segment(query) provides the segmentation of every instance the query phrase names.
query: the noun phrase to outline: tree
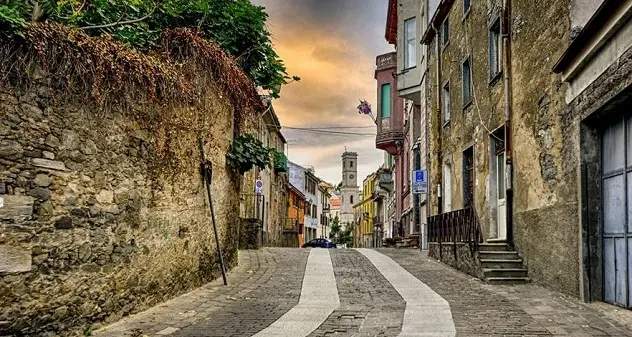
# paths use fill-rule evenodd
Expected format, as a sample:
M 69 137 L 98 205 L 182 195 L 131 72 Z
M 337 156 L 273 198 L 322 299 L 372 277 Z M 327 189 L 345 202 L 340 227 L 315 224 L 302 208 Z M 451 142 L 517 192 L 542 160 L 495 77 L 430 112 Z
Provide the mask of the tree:
M 217 43 L 225 52 L 234 57 L 244 71 L 256 85 L 271 91 L 273 97 L 277 97 L 281 86 L 301 78 L 288 76 L 286 68 L 274 49 L 266 25 L 268 17 L 264 7 L 254 5 L 248 0 L 9 0 L 0 5 L 0 32 L 10 32 L 22 36 L 30 23 L 48 20 L 78 28 L 93 36 L 108 35 L 133 47 L 145 51 L 150 51 L 157 46 L 164 30 L 171 28 L 193 28 L 199 31 L 203 37 Z
M 339 217 L 336 215 L 332 221 L 332 223 L 330 233 L 330 238 L 334 241 L 338 243 L 339 243 L 338 238 L 338 236 L 341 230 L 341 227 L 339 221 Z

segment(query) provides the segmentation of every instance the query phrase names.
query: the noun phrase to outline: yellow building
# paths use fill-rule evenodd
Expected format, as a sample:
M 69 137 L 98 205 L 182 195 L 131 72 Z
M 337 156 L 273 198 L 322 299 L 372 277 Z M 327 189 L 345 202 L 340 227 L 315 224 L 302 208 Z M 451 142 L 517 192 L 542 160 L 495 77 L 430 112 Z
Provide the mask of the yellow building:
M 375 184 L 378 177 L 376 173 L 372 173 L 364 179 L 363 184 L 362 200 L 354 205 L 354 211 L 356 223 L 354 238 L 356 247 L 374 247 L 374 218 L 376 215 L 376 210 L 374 204 L 374 200 Z

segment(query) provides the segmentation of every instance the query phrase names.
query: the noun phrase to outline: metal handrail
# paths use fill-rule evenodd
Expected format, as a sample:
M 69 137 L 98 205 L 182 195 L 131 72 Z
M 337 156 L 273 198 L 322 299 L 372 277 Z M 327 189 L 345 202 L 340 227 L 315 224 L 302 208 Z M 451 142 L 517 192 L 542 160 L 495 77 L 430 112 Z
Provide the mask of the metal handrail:
M 428 220 L 428 228 L 429 242 L 435 242 L 439 243 L 441 247 L 444 242 L 453 244 L 456 258 L 456 243 L 468 243 L 472 256 L 479 248 L 479 244 L 483 242 L 482 232 L 476 211 L 473 206 L 466 208 L 429 217 Z

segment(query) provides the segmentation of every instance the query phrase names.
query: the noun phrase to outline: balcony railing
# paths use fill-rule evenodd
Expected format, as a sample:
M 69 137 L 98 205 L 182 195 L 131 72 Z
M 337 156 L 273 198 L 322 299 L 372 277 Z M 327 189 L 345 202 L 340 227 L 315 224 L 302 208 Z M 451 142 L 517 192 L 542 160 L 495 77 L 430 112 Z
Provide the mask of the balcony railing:
M 377 70 L 378 70 L 390 67 L 396 67 L 397 65 L 397 56 L 396 52 L 389 52 L 391 53 L 384 54 L 377 56 L 376 61 Z
M 479 244 L 483 242 L 482 234 L 476 211 L 472 206 L 467 208 L 458 210 L 429 217 L 428 220 L 428 228 L 429 242 L 435 242 L 441 245 L 449 243 L 453 244 L 456 258 L 456 243 L 467 243 L 472 254 L 478 250 Z
M 288 163 L 287 156 L 283 153 L 278 151 L 274 153 L 274 168 L 275 172 L 287 172 L 288 168 Z

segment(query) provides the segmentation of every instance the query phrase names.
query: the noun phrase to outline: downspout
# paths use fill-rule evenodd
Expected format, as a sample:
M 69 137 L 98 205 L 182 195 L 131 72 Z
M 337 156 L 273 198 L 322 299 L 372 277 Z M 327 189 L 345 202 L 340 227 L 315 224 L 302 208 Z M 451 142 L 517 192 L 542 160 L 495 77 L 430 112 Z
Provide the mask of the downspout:
M 505 174 L 506 186 L 506 209 L 507 243 L 510 247 L 514 247 L 513 224 L 513 166 L 511 122 L 512 113 L 511 76 L 511 46 L 510 35 L 511 31 L 510 23 L 511 13 L 510 0 L 503 0 L 503 6 L 502 10 L 503 20 L 503 29 L 502 36 L 503 40 L 504 70 L 504 89 L 505 111 L 505 144 L 506 166 Z
M 434 24 L 431 26 L 435 33 L 435 37 L 436 41 L 435 45 L 436 61 L 436 102 L 437 106 L 436 111 L 438 124 L 437 141 L 437 148 L 440 154 L 442 153 L 441 148 L 441 132 L 442 122 L 441 91 L 441 52 L 439 32 Z M 437 210 L 439 215 L 443 212 L 442 201 L 442 194 L 440 190 L 442 187 L 442 178 L 443 170 L 441 169 L 442 165 L 442 156 L 439 154 L 438 159 L 439 166 L 438 173 L 437 194 L 438 206 Z

